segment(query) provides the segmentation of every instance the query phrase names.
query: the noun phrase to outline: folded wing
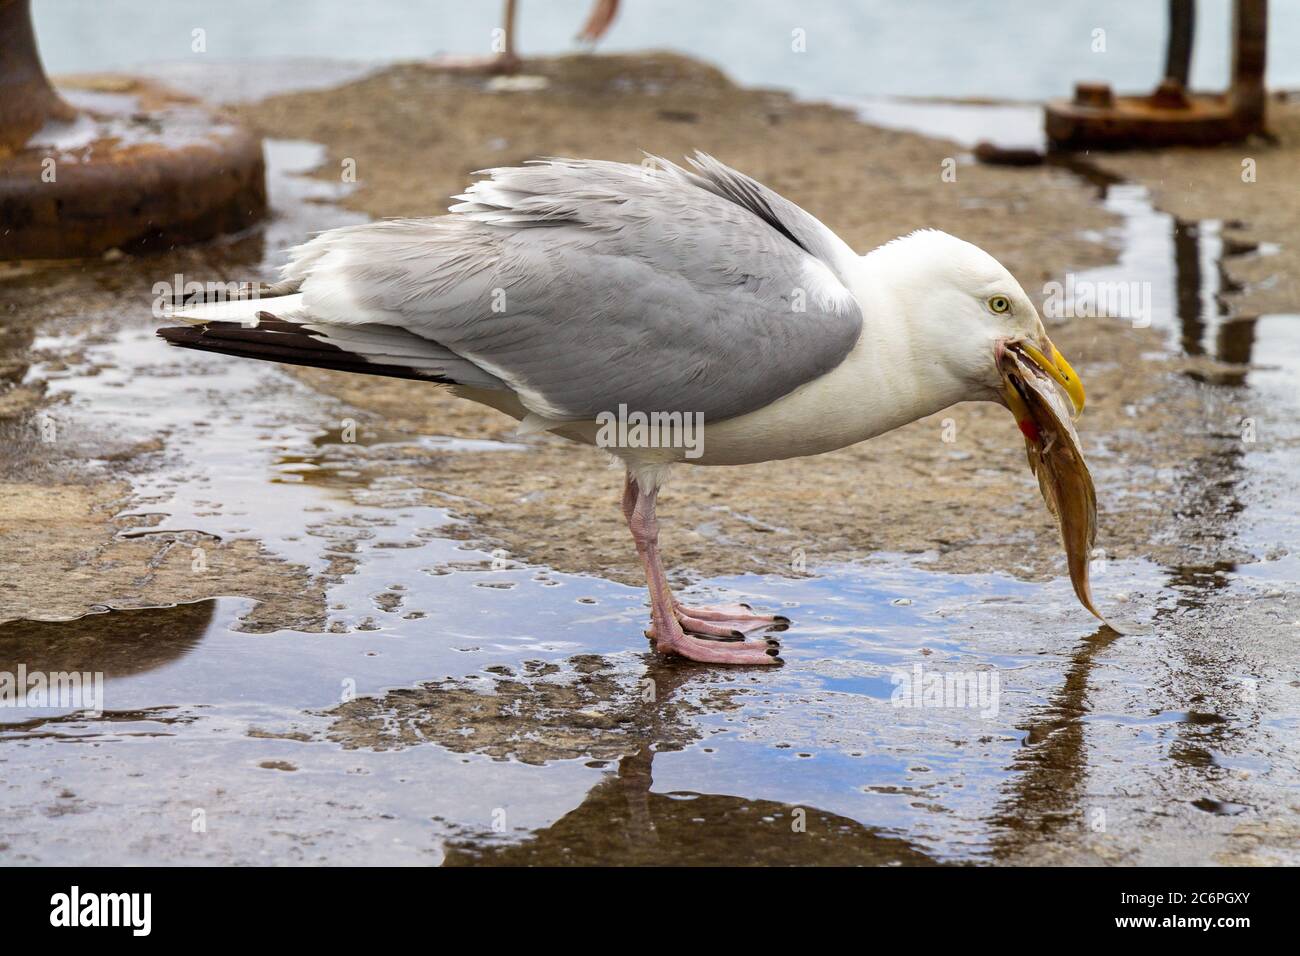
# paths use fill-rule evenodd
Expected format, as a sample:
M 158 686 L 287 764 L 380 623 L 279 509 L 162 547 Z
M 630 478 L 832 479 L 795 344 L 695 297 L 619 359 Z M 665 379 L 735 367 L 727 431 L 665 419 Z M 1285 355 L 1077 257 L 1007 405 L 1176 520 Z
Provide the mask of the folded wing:
M 691 172 L 657 159 L 641 167 L 609 162 L 561 160 L 484 171 L 488 177 L 470 186 L 450 215 L 434 219 L 392 220 L 328 231 L 294 250 L 283 274 L 295 304 L 281 317 L 274 298 L 259 303 L 264 313 L 314 328 L 313 336 L 393 353 L 397 343 L 376 333 L 386 327 L 410 333 L 479 371 L 477 386 L 512 388 L 531 412 L 551 420 L 585 420 L 624 404 L 631 410 L 699 412 L 716 421 L 759 409 L 838 365 L 858 339 L 863 316 L 845 281 L 854 255 L 831 231 L 803 210 L 741 174 L 702 154 Z M 450 361 L 442 361 L 440 380 L 457 380 Z M 358 325 L 368 334 L 348 334 Z

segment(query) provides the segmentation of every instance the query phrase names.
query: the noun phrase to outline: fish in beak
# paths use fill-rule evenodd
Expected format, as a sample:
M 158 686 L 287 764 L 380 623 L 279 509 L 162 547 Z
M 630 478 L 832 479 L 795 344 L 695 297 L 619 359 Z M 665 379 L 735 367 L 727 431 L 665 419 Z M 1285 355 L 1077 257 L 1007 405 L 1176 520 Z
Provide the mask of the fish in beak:
M 1044 337 L 1045 349 L 1040 349 L 1029 342 L 1015 342 L 998 345 L 998 368 L 1003 368 L 1008 350 L 1019 352 L 1024 359 L 1028 359 L 1037 369 L 1058 384 L 1069 398 L 1073 409 L 1070 420 L 1077 421 L 1084 408 L 1086 396 L 1082 382 L 1058 348 Z M 1003 373 L 1003 395 L 1027 440 L 1034 437 L 1028 432 L 1035 427 L 1027 406 Z
M 1080 379 L 1059 351 L 1045 338 L 1043 349 L 1023 342 L 1001 343 L 997 349 L 998 368 L 1003 380 L 1003 395 L 1025 438 L 1028 461 L 1050 512 L 1057 518 L 1073 587 L 1080 602 L 1095 616 L 1104 622 L 1092 599 L 1089 577 L 1089 564 L 1097 527 L 1095 490 L 1072 422 L 1084 408 L 1084 390 Z M 1069 398 L 1071 407 L 1067 408 L 1062 392 Z
M 1070 399 L 1073 407 L 1072 420 L 1077 421 L 1084 408 L 1085 402 L 1085 391 L 1081 381 L 1061 352 L 1049 340 L 1045 340 L 1046 344 L 1046 352 L 1041 351 L 1030 343 L 1023 343 L 1019 346 L 1039 368 L 1060 385 Z

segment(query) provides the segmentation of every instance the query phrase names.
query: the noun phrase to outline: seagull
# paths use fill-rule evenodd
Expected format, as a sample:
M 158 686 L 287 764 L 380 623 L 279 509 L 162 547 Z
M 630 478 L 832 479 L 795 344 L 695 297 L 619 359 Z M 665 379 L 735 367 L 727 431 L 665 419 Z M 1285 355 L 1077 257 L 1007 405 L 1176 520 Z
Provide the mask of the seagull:
M 518 419 L 522 433 L 547 432 L 606 450 L 624 466 L 622 508 L 648 582 L 652 638 L 658 652 L 713 664 L 781 664 L 776 637 L 790 622 L 740 604 L 699 607 L 682 604 L 671 593 L 659 547 L 657 497 L 673 467 L 738 465 L 813 456 L 859 443 L 964 401 L 992 401 L 1010 408 L 1027 437 L 1035 426 L 1023 400 L 1001 370 L 1010 352 L 1050 376 L 1081 412 L 1085 393 L 1075 372 L 1053 344 L 1032 302 L 1008 270 L 977 246 L 937 230 L 918 230 L 860 256 L 813 215 L 747 176 L 698 151 L 685 167 L 648 154 L 641 164 L 555 158 L 482 171 L 444 216 L 379 221 L 325 231 L 291 250 L 279 282 L 251 287 L 243 297 L 179 303 L 171 315 L 189 324 L 157 330 L 172 345 L 252 358 L 433 382 Z
M 517 73 L 524 64 L 515 49 L 517 0 L 505 0 L 500 29 L 503 47 L 493 56 L 488 58 L 472 56 L 468 57 L 444 56 L 438 58 L 437 65 L 442 69 L 454 71 L 477 72 L 505 75 Z M 575 37 L 576 41 L 588 50 L 592 50 L 608 30 L 617 16 L 619 0 L 596 0 L 586 20 Z

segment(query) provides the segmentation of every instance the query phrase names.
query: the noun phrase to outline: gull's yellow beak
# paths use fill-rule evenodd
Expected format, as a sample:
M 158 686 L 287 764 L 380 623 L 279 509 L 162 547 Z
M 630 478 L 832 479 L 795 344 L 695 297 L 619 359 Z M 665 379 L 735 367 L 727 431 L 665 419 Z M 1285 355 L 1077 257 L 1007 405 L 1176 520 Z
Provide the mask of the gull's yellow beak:
M 1080 379 L 1063 355 L 1050 341 L 1046 340 L 1048 351 L 1047 355 L 1029 343 L 1017 343 L 1018 348 L 1046 374 L 1059 384 L 1071 400 L 1076 421 L 1083 410 L 1085 403 L 1085 390 Z M 1013 404 L 1012 411 L 1018 411 Z

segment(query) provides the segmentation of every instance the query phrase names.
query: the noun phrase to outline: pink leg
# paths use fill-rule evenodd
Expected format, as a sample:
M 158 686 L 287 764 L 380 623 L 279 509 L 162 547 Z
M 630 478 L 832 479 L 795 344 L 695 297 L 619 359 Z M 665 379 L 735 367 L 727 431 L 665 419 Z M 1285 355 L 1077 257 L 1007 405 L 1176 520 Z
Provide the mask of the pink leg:
M 735 640 L 731 628 L 715 625 L 731 641 L 706 640 L 685 633 L 666 578 L 658 551 L 658 529 L 655 511 L 656 492 L 643 493 L 629 474 L 624 490 L 623 509 L 646 572 L 656 649 L 662 653 L 674 653 L 700 662 L 757 665 L 780 664 L 774 640 L 764 642 Z
M 747 633 L 766 629 L 785 630 L 790 622 L 788 618 L 777 615 L 754 615 L 750 606 L 742 604 L 722 605 L 714 607 L 692 607 L 680 604 L 674 597 L 672 603 L 674 614 L 680 627 L 689 634 L 725 641 L 742 641 Z M 629 474 L 625 483 L 622 507 L 625 518 L 630 524 L 633 518 L 637 497 L 637 487 Z M 779 646 L 775 638 L 769 638 L 767 642 L 771 647 Z

